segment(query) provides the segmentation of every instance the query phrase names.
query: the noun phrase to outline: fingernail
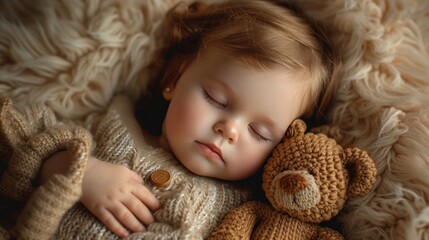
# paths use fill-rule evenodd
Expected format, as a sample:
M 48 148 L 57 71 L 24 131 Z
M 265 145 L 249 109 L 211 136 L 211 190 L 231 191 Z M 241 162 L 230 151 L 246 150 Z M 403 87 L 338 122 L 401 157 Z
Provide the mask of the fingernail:
M 124 238 L 128 236 L 130 234 L 126 231 L 124 231 L 121 233 L 121 237 Z

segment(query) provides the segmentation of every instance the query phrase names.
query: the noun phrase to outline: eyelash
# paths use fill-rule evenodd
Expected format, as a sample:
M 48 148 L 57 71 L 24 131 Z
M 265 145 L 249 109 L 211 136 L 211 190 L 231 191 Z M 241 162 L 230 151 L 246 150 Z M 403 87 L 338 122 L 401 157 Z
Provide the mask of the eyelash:
M 251 134 L 258 142 L 265 142 L 269 141 L 268 139 L 262 136 L 258 133 L 250 126 L 248 127 Z
M 213 98 L 208 94 L 206 90 L 202 89 L 203 95 L 205 100 L 209 103 L 216 107 L 221 109 L 226 107 L 228 105 L 220 103 Z
M 205 100 L 217 108 L 223 109 L 228 105 L 220 103 L 210 96 L 205 89 L 202 89 L 202 92 Z M 250 126 L 248 126 L 249 131 L 252 136 L 253 137 L 259 142 L 265 142 L 270 141 L 266 138 L 265 138 L 258 133 Z

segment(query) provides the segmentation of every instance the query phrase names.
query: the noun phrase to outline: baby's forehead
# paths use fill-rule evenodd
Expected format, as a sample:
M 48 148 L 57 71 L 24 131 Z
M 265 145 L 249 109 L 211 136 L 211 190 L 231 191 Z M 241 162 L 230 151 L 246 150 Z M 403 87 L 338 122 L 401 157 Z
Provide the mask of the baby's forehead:
M 206 46 L 201 48 L 196 56 L 193 61 L 194 63 L 203 64 L 208 64 L 212 67 L 218 64 L 222 64 L 225 65 L 230 64 L 234 64 L 240 66 L 244 69 L 251 70 L 256 70 L 260 71 L 267 70 L 275 70 L 277 69 L 286 70 L 296 75 L 307 78 L 310 74 L 303 68 L 298 69 L 284 64 L 281 64 L 273 60 L 264 59 L 235 50 L 230 49 L 226 49 L 221 46 L 212 45 L 210 46 Z
M 301 99 L 308 98 L 308 90 L 312 82 L 307 71 L 300 70 L 298 71 L 289 69 L 274 63 L 260 63 L 255 60 L 250 60 L 244 55 L 239 56 L 217 46 L 211 46 L 204 49 L 196 58 L 193 64 L 193 72 L 228 85 L 232 88 L 236 86 L 236 93 L 249 91 L 256 95 L 260 95 L 260 101 L 264 98 L 272 99 L 273 102 L 281 102 L 283 97 L 292 98 L 290 101 L 296 102 L 300 108 L 304 109 L 307 101 L 301 101 Z M 267 97 L 262 95 L 268 91 Z M 285 105 L 289 103 L 282 100 Z

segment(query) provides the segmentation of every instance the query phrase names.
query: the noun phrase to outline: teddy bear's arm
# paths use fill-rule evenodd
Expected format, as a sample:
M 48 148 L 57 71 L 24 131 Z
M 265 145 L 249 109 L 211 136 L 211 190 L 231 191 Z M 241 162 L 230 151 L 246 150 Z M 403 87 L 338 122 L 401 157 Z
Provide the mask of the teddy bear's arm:
M 252 201 L 244 204 L 239 207 L 234 209 L 227 214 L 220 225 L 212 232 L 208 240 L 222 240 L 230 239 L 235 240 L 250 239 L 253 229 L 256 224 L 259 209 L 262 204 L 258 202 Z
M 321 240 L 342 240 L 344 239 L 342 235 L 336 231 L 332 229 L 324 227 L 320 227 L 317 232 L 317 236 L 316 239 Z

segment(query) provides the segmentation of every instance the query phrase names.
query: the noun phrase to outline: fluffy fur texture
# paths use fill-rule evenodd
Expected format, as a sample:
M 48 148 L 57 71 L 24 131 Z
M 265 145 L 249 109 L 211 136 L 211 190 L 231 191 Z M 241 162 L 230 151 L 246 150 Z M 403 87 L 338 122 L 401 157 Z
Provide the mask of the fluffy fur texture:
M 375 161 L 379 174 L 374 191 L 364 198 L 350 200 L 341 217 L 344 227 L 343 234 L 349 239 L 393 238 L 398 239 L 429 239 L 429 181 L 427 177 L 429 166 L 429 23 L 429 2 L 425 0 L 333 0 L 329 1 L 309 0 L 293 0 L 302 8 L 316 18 L 325 22 L 332 38 L 340 50 L 344 63 L 341 81 L 328 117 L 331 128 L 327 129 L 341 145 L 354 145 L 367 151 Z M 65 0 L 45 1 L 41 4 L 18 1 L 1 1 L 0 12 L 0 95 L 11 97 L 16 103 L 27 104 L 32 102 L 45 103 L 60 115 L 70 117 L 81 117 L 90 112 L 104 109 L 115 93 L 124 92 L 136 96 L 151 73 L 148 67 L 155 51 L 162 43 L 162 16 L 178 0 L 137 0 L 69 1 Z M 36 9 L 31 6 L 41 6 Z
M 345 227 L 343 232 L 347 239 L 429 239 L 429 181 L 427 174 L 429 167 L 429 47 L 428 43 L 429 1 L 337 1 L 315 4 L 313 0 L 296 1 L 318 19 L 324 20 L 330 29 L 334 40 L 339 47 L 344 61 L 343 75 L 329 116 L 330 124 L 338 128 L 340 137 L 339 142 L 344 145 L 354 145 L 366 150 L 375 161 L 379 173 L 374 192 L 364 198 L 351 200 L 340 218 Z
M 38 3 L 28 0 L 19 1 L 2 1 L 0 8 L 0 49 L 0 93 L 13 98 L 15 102 L 24 104 L 35 103 L 45 103 L 62 116 L 71 117 L 82 117 L 92 111 L 104 109 L 115 93 L 124 92 L 136 96 L 147 75 L 147 68 L 157 47 L 162 43 L 162 32 L 159 32 L 163 16 L 178 0 L 144 0 L 122 1 L 117 0 L 87 1 L 48 0 Z M 35 10 L 32 6 L 38 6 Z

